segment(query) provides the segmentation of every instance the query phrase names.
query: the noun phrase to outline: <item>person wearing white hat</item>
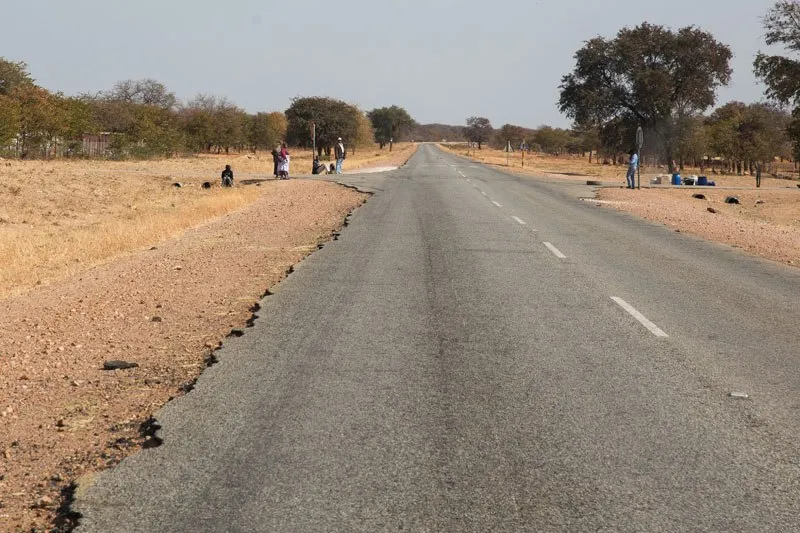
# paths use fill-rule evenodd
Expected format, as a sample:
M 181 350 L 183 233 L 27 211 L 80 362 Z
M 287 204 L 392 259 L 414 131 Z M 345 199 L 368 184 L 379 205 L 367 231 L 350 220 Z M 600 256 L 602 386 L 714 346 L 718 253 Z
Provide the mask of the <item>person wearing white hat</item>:
M 341 137 L 339 137 L 335 148 L 336 166 L 336 174 L 342 174 L 342 169 L 343 163 L 346 157 L 346 150 Z

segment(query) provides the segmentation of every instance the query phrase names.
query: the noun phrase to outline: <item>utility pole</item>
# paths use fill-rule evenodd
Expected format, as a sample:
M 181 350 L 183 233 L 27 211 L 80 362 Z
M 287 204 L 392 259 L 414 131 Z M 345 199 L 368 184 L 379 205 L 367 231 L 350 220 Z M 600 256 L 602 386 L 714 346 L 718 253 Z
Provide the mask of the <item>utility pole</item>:
M 638 126 L 636 134 L 637 158 L 637 188 L 640 189 L 641 187 L 641 151 L 643 144 L 644 140 L 644 136 L 643 131 L 641 126 Z

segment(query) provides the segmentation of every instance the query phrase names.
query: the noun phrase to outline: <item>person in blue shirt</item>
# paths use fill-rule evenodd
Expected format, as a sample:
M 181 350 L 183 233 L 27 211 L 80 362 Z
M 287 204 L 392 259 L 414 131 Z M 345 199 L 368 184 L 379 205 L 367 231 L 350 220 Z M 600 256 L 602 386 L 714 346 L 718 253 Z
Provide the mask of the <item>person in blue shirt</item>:
M 629 167 L 627 173 L 627 188 L 632 189 L 636 188 L 636 171 L 638 167 L 639 161 L 639 157 L 636 152 L 632 152 L 630 156 L 630 160 Z

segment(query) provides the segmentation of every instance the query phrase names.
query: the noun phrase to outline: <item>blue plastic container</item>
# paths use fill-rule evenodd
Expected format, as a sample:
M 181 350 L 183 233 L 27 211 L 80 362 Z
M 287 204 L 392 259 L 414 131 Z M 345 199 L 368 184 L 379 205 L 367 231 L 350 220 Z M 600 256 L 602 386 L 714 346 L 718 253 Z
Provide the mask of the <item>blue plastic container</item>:
M 707 176 L 699 176 L 697 181 L 697 185 L 700 186 L 708 186 L 708 180 Z
M 681 185 L 681 178 L 680 174 L 676 174 L 678 173 L 672 175 L 672 180 L 671 184 L 676 186 Z

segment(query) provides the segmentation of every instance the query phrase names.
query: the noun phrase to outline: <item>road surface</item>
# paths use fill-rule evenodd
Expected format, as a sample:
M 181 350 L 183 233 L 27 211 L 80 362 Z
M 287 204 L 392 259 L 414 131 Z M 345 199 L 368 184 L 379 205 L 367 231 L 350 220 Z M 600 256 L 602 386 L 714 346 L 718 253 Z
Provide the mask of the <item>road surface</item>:
M 582 186 L 513 177 L 423 145 L 406 167 L 383 175 L 347 176 L 343 179 L 376 192 L 338 239 L 306 260 L 263 304 L 257 322 L 242 338 L 228 340 L 193 392 L 158 412 L 163 445 L 129 458 L 80 493 L 73 508 L 83 514 L 78 532 L 161 532 L 428 531 L 432 532 L 609 531 L 797 531 L 800 526 L 800 348 L 797 333 L 800 272 L 578 200 L 591 192 Z

